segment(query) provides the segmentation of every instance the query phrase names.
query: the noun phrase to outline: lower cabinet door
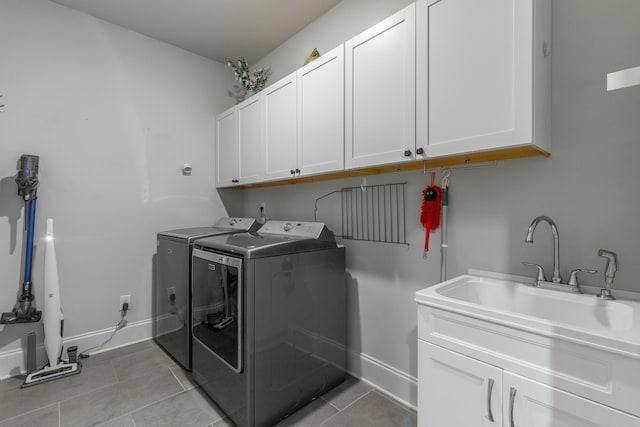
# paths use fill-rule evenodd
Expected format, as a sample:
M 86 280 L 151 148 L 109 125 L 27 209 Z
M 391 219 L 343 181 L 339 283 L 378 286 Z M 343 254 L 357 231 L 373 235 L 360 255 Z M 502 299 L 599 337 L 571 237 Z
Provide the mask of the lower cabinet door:
M 503 376 L 503 388 L 502 393 L 504 397 L 503 412 L 504 425 L 510 427 L 640 427 L 640 419 L 630 415 L 600 404 L 560 390 L 550 386 L 504 371 Z
M 428 343 L 418 339 L 418 426 L 423 427 L 482 427 L 502 425 L 502 370 L 496 367 Z

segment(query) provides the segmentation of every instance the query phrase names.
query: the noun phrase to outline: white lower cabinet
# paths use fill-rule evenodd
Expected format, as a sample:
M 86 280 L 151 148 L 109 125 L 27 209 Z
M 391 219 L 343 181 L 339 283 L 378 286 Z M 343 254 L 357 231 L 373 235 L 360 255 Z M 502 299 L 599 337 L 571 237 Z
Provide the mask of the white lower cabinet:
M 478 360 L 418 339 L 418 425 L 422 427 L 472 427 L 476 426 L 541 427 L 640 427 L 639 418 L 545 384 L 532 380 Z
M 457 426 L 474 427 L 502 425 L 502 370 L 496 367 L 420 340 L 418 344 L 419 359 L 418 370 L 418 425 L 433 427 Z
M 504 371 L 503 376 L 503 413 L 504 425 L 512 427 L 635 427 L 640 426 L 640 419 L 625 413 L 553 387 L 515 374 Z

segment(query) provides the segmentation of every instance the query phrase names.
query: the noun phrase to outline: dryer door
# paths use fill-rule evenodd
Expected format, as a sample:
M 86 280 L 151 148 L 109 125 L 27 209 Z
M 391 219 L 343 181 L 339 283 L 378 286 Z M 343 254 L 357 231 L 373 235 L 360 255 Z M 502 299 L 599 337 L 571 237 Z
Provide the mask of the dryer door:
M 205 251 L 194 249 L 192 255 L 192 327 L 193 339 L 197 341 L 218 358 L 236 372 L 242 372 L 242 259 Z

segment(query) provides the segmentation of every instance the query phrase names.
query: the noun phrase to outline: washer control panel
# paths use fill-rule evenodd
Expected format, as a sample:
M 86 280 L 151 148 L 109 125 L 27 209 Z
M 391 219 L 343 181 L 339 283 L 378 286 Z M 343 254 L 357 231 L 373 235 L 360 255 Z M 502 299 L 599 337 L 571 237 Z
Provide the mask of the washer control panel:
M 285 221 L 271 220 L 264 224 L 259 231 L 260 234 L 275 234 L 303 238 L 312 238 L 316 239 L 319 238 L 322 232 L 325 227 L 324 223 L 313 222 Z
M 256 222 L 255 218 L 230 218 L 222 218 L 215 223 L 214 227 L 230 229 L 239 230 L 249 231 Z

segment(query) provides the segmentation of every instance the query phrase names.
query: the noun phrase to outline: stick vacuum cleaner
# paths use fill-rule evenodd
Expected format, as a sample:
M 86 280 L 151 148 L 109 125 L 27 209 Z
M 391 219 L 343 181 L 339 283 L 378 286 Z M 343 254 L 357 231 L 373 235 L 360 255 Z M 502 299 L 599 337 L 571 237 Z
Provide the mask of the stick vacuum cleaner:
M 64 320 L 60 302 L 58 273 L 53 234 L 53 220 L 49 218 L 46 224 L 44 275 L 44 291 L 45 297 L 43 315 L 45 346 L 48 362 L 42 369 L 34 371 L 28 374 L 22 388 L 80 373 L 81 366 L 77 359 L 77 346 L 67 348 L 68 357 L 67 361 L 61 359 L 63 346 L 62 337 Z
M 32 303 L 34 298 L 32 291 L 31 275 L 32 271 L 33 245 L 35 222 L 35 217 L 37 194 L 37 188 L 39 184 L 38 175 L 38 165 L 39 157 L 32 155 L 22 155 L 20 159 L 20 168 L 15 180 L 18 186 L 18 195 L 23 197 L 25 202 L 26 228 L 27 239 L 25 253 L 25 261 L 24 278 L 21 293 L 16 304 L 11 312 L 2 313 L 0 320 L 0 324 L 9 324 L 35 322 L 41 321 L 41 312 L 36 310 Z
M 45 337 L 45 346 L 48 362 L 42 369 L 29 372 L 22 387 L 27 387 L 56 379 L 62 377 L 80 373 L 81 366 L 76 357 L 78 347 L 72 346 L 67 350 L 69 361 L 61 360 L 62 348 L 63 316 L 60 304 L 59 285 L 55 248 L 53 240 L 53 220 L 48 218 L 46 226 L 44 273 L 44 317 L 40 311 L 36 311 L 33 302 L 32 284 L 31 280 L 35 218 L 35 203 L 37 198 L 38 176 L 38 156 L 23 155 L 20 160 L 20 169 L 16 177 L 16 181 L 19 189 L 17 193 L 25 199 L 25 211 L 28 216 L 27 221 L 27 244 L 25 254 L 25 270 L 22 291 L 17 303 L 12 312 L 2 313 L 0 324 L 12 324 L 32 322 L 38 322 L 43 317 Z

